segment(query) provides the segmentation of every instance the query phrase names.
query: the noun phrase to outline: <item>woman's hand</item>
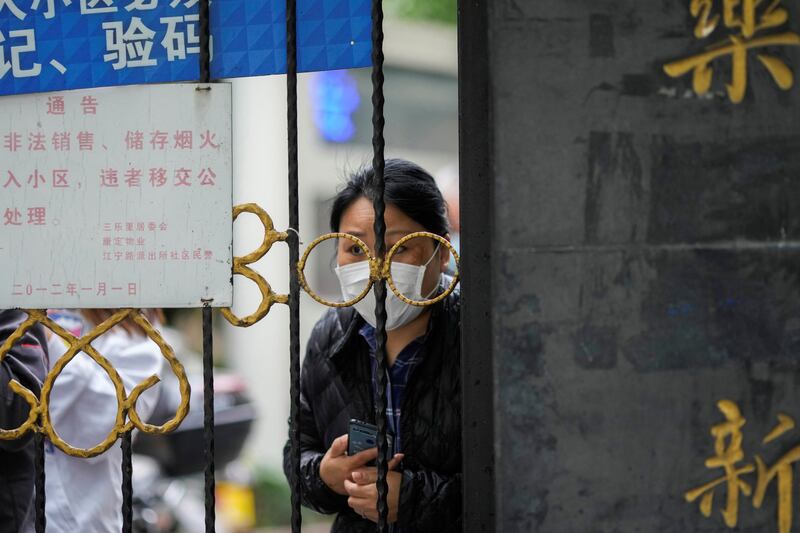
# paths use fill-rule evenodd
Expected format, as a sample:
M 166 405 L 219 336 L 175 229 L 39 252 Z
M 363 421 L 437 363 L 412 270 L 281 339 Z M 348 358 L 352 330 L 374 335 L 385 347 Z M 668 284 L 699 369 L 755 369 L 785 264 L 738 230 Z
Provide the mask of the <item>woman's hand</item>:
M 376 467 L 363 467 L 351 473 L 351 479 L 344 480 L 344 486 L 349 496 L 348 505 L 357 513 L 363 517 L 377 523 L 378 519 L 377 503 L 378 499 L 377 484 L 378 475 Z M 388 464 L 387 482 L 388 488 L 387 502 L 388 506 L 388 523 L 393 523 L 397 521 L 398 515 L 399 499 L 402 474 L 393 470 L 398 466 L 404 455 L 398 453 Z
M 344 485 L 345 480 L 349 479 L 352 472 L 362 467 L 377 457 L 377 447 L 362 451 L 352 457 L 345 454 L 348 447 L 348 435 L 342 435 L 333 441 L 331 446 L 324 456 L 320 464 L 320 476 L 327 486 L 335 492 L 341 495 L 347 495 Z

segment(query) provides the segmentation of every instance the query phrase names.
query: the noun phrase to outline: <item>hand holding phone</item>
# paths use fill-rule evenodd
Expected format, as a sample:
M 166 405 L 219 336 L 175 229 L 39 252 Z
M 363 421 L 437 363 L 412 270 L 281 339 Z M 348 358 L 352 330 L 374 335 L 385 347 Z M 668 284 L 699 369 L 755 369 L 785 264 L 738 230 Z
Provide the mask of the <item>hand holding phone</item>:
M 344 481 L 350 477 L 353 471 L 364 467 L 371 461 L 373 461 L 377 454 L 377 450 L 372 448 L 353 456 L 347 456 L 348 440 L 348 435 L 342 435 L 333 441 L 330 447 L 324 455 L 320 463 L 319 470 L 320 477 L 323 481 L 330 489 L 339 494 L 345 495 Z
M 351 420 L 348 433 L 335 439 L 320 462 L 319 473 L 323 481 L 330 489 L 339 494 L 347 495 L 344 484 L 354 471 L 365 471 L 363 467 L 369 467 L 366 471 L 374 470 L 374 459 L 377 454 L 377 426 L 356 420 Z M 395 454 L 389 464 L 389 471 L 397 468 L 402 458 L 402 454 Z M 393 445 L 392 436 L 387 434 L 390 450 Z

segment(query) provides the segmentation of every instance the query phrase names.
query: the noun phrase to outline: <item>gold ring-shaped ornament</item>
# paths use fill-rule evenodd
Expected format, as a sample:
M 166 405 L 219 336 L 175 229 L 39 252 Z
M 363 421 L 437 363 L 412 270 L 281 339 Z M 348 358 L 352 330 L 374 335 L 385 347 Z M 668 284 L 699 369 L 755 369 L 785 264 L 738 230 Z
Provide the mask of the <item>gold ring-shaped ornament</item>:
M 14 440 L 20 438 L 32 430 L 36 431 L 35 423 L 40 414 L 40 408 L 38 400 L 35 394 L 15 380 L 9 381 L 9 388 L 15 393 L 25 399 L 26 403 L 30 406 L 28 418 L 18 427 L 14 429 L 4 429 L 0 428 L 0 440 Z M 28 317 L 6 340 L 0 347 L 0 362 L 18 341 L 23 338 L 26 332 L 38 322 L 32 311 L 26 311 Z
M 427 232 L 416 232 L 405 236 L 392 246 L 386 258 L 385 274 L 390 290 L 402 301 L 410 305 L 421 307 L 425 307 L 433 305 L 441 301 L 452 293 L 459 281 L 459 274 L 458 269 L 460 265 L 460 257 L 450 242 L 443 237 L 433 233 Z M 448 288 L 442 293 L 436 297 L 430 300 L 420 301 L 411 300 L 398 291 L 391 276 L 391 265 L 392 259 L 399 248 L 409 241 L 415 238 L 430 238 L 439 242 L 447 247 L 455 259 L 456 263 L 456 271 Z
M 297 265 L 297 270 L 299 282 L 301 286 L 310 297 L 319 303 L 329 307 L 340 308 L 349 307 L 357 303 L 367 296 L 372 287 L 374 282 L 382 278 L 382 274 L 380 264 L 374 257 L 365 243 L 358 238 L 350 234 L 344 233 L 329 233 L 319 237 L 312 242 L 306 250 Z M 308 284 L 305 276 L 304 271 L 309 255 L 318 245 L 327 240 L 340 238 L 347 239 L 355 243 L 365 252 L 370 268 L 370 278 L 363 291 L 356 297 L 346 302 L 333 302 L 326 300 L 315 293 Z
M 237 317 L 229 307 L 221 309 L 224 318 L 233 325 L 239 327 L 249 327 L 256 323 L 266 316 L 274 303 L 288 303 L 289 295 L 279 295 L 274 292 L 269 284 L 263 277 L 248 266 L 264 257 L 276 242 L 285 242 L 288 238 L 288 233 L 276 231 L 272 220 L 266 212 L 256 204 L 250 203 L 235 206 L 233 210 L 233 222 L 243 213 L 249 213 L 257 215 L 264 228 L 264 237 L 260 246 L 254 251 L 242 257 L 234 257 L 232 271 L 234 275 L 241 275 L 251 280 L 258 286 L 262 296 L 262 300 L 256 312 L 243 318 Z

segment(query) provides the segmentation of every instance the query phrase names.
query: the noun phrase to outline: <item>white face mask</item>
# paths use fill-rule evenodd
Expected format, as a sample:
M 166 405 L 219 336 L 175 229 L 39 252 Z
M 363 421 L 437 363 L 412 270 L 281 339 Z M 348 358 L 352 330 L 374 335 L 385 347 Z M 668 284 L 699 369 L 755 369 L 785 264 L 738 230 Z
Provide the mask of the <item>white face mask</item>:
M 435 291 L 437 286 L 427 295 L 423 297 L 421 292 L 425 273 L 428 265 L 439 252 L 438 246 L 429 260 L 422 266 L 413 265 L 396 262 L 392 263 L 392 278 L 399 293 L 414 301 L 423 301 L 429 298 Z M 343 297 L 345 301 L 351 300 L 359 295 L 367 284 L 370 276 L 370 270 L 368 261 L 362 261 L 353 264 L 337 267 L 335 270 L 340 282 Z M 423 312 L 424 308 L 410 305 L 402 301 L 387 286 L 387 296 L 385 304 L 387 315 L 386 330 L 390 331 L 401 327 L 411 322 Z M 371 327 L 376 327 L 375 308 L 376 304 L 374 291 L 370 290 L 367 296 L 353 306 Z

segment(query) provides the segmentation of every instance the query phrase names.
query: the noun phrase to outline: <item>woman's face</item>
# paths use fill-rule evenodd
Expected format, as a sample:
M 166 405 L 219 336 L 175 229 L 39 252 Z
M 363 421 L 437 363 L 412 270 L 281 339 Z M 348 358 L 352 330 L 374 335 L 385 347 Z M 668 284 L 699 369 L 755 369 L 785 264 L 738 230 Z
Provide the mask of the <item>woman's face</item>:
M 450 257 L 449 249 L 445 246 L 440 246 L 437 253 L 436 245 L 440 243 L 429 238 L 415 238 L 405 243 L 393 257 L 393 262 L 399 262 L 421 266 L 428 262 L 423 282 L 422 295 L 424 296 L 432 292 L 438 283 L 441 273 L 446 271 Z M 357 237 L 367 244 L 371 253 L 375 254 L 374 212 L 372 203 L 364 196 L 355 201 L 343 212 L 340 222 L 340 232 L 348 233 Z M 384 217 L 386 228 L 385 240 L 387 253 L 395 243 L 410 233 L 427 231 L 424 227 L 409 217 L 397 207 L 387 203 Z M 366 256 L 357 244 L 347 239 L 339 239 L 337 246 L 337 265 L 342 266 L 366 260 Z

